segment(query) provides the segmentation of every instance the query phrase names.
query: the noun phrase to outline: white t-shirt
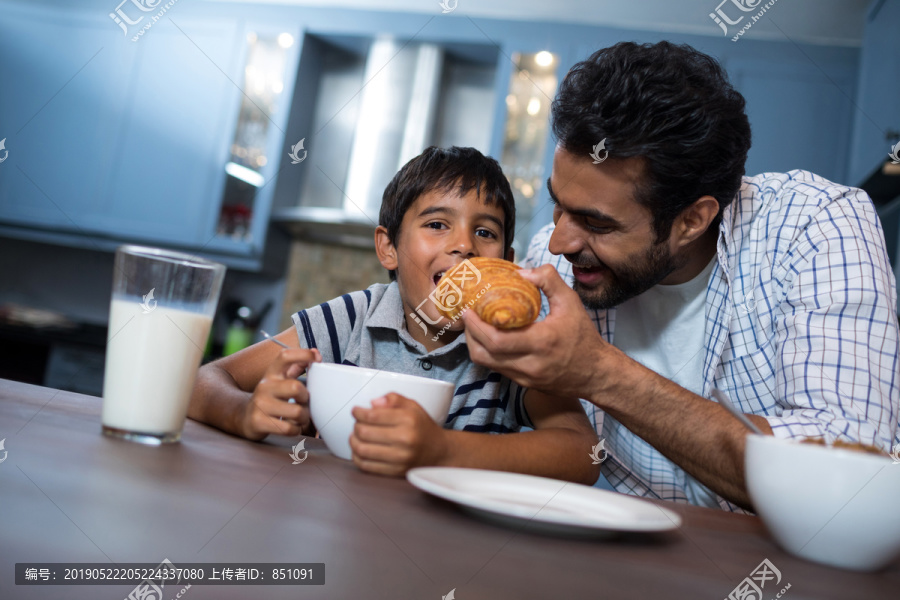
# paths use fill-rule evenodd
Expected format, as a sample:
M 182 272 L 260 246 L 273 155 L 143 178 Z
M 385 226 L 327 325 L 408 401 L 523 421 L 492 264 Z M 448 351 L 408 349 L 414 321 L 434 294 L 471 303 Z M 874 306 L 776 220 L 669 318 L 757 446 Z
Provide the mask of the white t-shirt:
M 623 303 L 617 307 L 613 344 L 631 358 L 657 373 L 696 394 L 702 394 L 703 360 L 705 356 L 705 311 L 707 286 L 715 263 L 714 258 L 701 273 L 686 283 L 670 285 L 657 285 L 642 294 Z M 691 503 L 703 506 L 719 507 L 714 493 L 688 475 L 686 493 Z

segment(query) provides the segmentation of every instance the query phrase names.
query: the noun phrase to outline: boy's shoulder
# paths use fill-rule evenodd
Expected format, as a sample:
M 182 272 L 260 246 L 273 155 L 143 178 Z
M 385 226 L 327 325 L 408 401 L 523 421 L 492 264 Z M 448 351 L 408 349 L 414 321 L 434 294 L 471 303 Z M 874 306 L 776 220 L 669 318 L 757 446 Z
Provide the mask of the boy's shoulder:
M 390 284 L 377 283 L 370 286 L 366 289 L 347 293 L 328 301 L 292 314 L 292 320 L 295 325 L 306 329 L 315 328 L 316 324 L 321 324 L 328 328 L 345 328 L 352 329 L 367 322 L 379 306 L 386 302 L 396 304 L 395 300 L 399 299 L 399 293 L 395 282 Z M 402 314 L 402 302 L 396 310 L 390 311 Z

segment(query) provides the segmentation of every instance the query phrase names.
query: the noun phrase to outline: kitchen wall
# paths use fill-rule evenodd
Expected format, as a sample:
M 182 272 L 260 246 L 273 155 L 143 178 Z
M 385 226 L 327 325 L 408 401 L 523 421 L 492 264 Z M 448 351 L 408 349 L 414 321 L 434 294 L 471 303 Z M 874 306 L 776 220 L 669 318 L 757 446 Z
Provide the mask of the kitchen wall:
M 114 255 L 109 252 L 59 246 L 0 237 L 0 305 L 12 303 L 61 313 L 73 321 L 106 326 L 108 319 Z M 280 310 L 285 291 L 285 279 L 277 275 L 229 270 L 226 275 L 221 297 L 239 299 L 252 308 L 257 309 L 272 299 L 274 308 L 260 326 L 267 330 L 276 330 L 281 319 Z M 223 330 L 228 323 L 216 323 Z
M 331 244 L 298 240 L 291 245 L 280 330 L 292 326 L 291 315 L 300 310 L 322 303 L 346 293 L 364 289 L 375 283 L 389 283 L 388 273 L 380 264 L 373 249 L 349 247 Z

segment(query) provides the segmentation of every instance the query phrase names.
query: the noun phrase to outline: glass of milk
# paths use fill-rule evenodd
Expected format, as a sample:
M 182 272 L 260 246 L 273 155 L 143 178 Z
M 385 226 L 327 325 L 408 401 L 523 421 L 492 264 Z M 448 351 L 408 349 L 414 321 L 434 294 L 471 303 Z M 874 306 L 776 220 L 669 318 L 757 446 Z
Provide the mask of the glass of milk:
M 102 429 L 104 434 L 145 443 L 158 444 L 176 442 L 180 439 L 194 382 L 206 345 L 226 270 L 224 265 L 183 253 L 131 245 L 118 248 L 115 257 L 103 394 Z

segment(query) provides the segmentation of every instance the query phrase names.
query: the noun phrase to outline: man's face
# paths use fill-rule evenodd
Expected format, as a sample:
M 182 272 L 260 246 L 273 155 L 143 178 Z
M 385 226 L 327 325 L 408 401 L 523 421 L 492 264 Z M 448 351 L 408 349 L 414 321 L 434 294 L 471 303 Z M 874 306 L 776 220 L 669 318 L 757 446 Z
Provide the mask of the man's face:
M 555 153 L 552 173 L 547 185 L 555 205 L 553 218 L 556 226 L 549 243 L 550 253 L 563 255 L 572 264 L 575 281 L 573 287 L 586 307 L 593 309 L 608 309 L 634 297 L 661 282 L 681 265 L 666 242 L 656 244 L 651 212 L 634 199 L 635 186 L 642 174 L 642 166 L 639 158 L 610 160 L 595 165 L 589 155 L 577 156 L 559 147 Z
M 431 301 L 423 302 L 436 287 L 441 275 L 466 259 L 478 256 L 504 258 L 504 211 L 498 206 L 490 206 L 484 203 L 484 194 L 479 200 L 474 189 L 460 198 L 457 187 L 450 190 L 432 190 L 420 196 L 404 214 L 396 246 L 396 266 L 389 264 L 384 266 L 396 269 L 398 284 L 403 301 L 409 329 L 420 327 L 417 323 L 409 323 L 409 314 L 418 308 L 430 317 L 431 322 L 440 321 L 433 329 L 439 329 L 446 321 Z M 461 331 L 464 327 L 463 321 L 459 320 L 451 326 L 450 331 Z

